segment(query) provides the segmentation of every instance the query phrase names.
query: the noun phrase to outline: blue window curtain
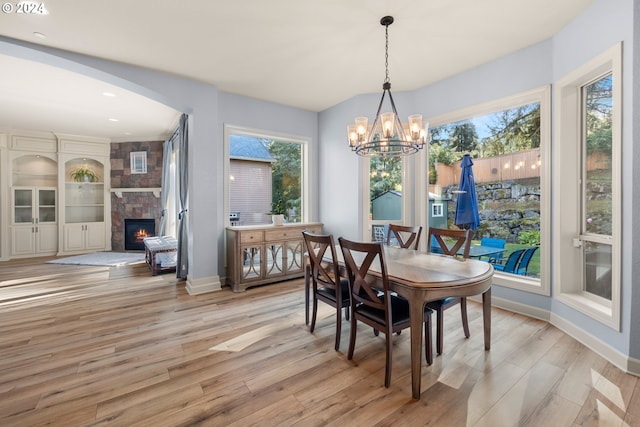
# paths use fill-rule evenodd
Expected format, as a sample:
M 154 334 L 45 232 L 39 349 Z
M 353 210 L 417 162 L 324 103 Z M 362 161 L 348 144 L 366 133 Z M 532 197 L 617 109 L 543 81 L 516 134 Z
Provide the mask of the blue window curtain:
M 181 117 L 178 132 L 178 160 L 177 158 L 178 169 L 177 173 L 178 177 L 178 190 L 180 210 L 178 216 L 178 237 L 177 260 L 176 277 L 180 279 L 186 279 L 189 270 L 188 257 L 188 222 L 187 218 L 188 194 L 188 141 L 189 137 L 188 132 L 188 115 L 184 113 Z

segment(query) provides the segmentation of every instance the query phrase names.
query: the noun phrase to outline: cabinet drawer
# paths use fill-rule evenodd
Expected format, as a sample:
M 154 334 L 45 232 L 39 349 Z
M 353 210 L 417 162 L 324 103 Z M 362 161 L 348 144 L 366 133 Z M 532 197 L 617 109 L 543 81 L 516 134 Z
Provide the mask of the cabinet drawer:
M 263 232 L 261 231 L 243 231 L 240 238 L 240 242 L 244 244 L 247 243 L 251 243 L 262 242 L 262 236 Z
M 273 230 L 265 231 L 265 241 L 278 241 L 294 239 L 302 239 L 302 233 L 301 235 L 302 230 L 299 228 L 293 228 L 289 229 L 285 229 Z

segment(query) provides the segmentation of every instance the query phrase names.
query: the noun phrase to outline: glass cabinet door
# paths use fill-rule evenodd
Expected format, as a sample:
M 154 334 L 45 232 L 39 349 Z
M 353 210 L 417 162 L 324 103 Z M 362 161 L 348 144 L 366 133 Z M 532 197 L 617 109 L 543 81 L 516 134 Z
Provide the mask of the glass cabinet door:
M 248 247 L 243 247 L 242 252 L 243 259 L 241 276 L 243 280 L 258 279 L 261 277 L 261 246 L 250 246 Z
M 52 223 L 56 222 L 56 191 L 53 189 L 38 189 L 38 214 L 37 218 L 39 223 Z
M 14 223 L 17 224 L 34 223 L 33 210 L 33 205 L 34 201 L 33 194 L 33 189 L 14 189 Z
M 284 274 L 284 243 L 271 243 L 266 245 L 265 273 L 265 277 L 275 276 Z
M 303 270 L 303 263 L 304 243 L 301 239 L 301 241 L 297 241 L 287 242 L 286 246 L 287 252 L 287 266 L 286 264 L 287 273 L 299 272 Z

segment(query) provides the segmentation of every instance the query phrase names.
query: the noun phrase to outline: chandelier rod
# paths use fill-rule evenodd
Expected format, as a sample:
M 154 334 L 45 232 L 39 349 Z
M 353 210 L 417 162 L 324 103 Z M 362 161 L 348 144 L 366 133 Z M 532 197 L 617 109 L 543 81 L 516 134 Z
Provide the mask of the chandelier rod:
M 388 51 L 389 43 L 388 28 L 393 22 L 393 17 L 387 16 L 381 19 L 380 24 L 385 25 L 385 78 L 384 82 L 390 82 L 388 64 Z

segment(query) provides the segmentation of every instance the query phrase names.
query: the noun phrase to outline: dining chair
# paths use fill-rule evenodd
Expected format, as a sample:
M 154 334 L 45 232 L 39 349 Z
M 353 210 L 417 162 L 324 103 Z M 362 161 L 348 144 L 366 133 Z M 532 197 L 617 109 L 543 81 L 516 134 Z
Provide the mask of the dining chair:
M 430 227 L 428 234 L 428 242 L 436 241 L 438 252 L 432 250 L 432 245 L 429 245 L 428 252 L 440 253 L 449 256 L 457 256 L 461 248 L 463 258 L 468 258 L 471 244 L 471 230 L 453 230 Z M 443 299 L 429 302 L 425 305 L 436 312 L 437 333 L 436 336 L 436 354 L 441 355 L 443 350 L 444 322 L 444 311 L 449 308 L 459 304 L 461 312 L 462 324 L 465 337 L 469 338 L 470 334 L 468 324 L 466 297 L 448 297 Z
M 407 249 L 408 248 L 417 250 L 419 246 L 419 243 L 422 230 L 422 226 L 406 226 L 393 224 L 389 224 L 386 240 L 387 245 L 391 244 L 392 239 L 396 240 L 399 247 Z
M 340 277 L 335 245 L 332 235 L 324 235 L 314 234 L 304 231 L 303 235 L 309 259 L 311 271 L 313 301 L 312 312 L 312 318 L 310 326 L 310 333 L 314 332 L 317 316 L 318 300 L 336 308 L 336 322 L 335 351 L 339 350 L 341 334 L 342 318 L 342 309 L 345 308 L 345 317 L 349 321 L 350 299 L 349 285 L 347 280 Z M 331 261 L 326 260 L 330 253 Z
M 369 325 L 376 331 L 380 331 L 385 334 L 386 348 L 385 387 L 389 387 L 391 378 L 392 356 L 392 346 L 391 341 L 393 334 L 410 327 L 409 305 L 407 300 L 391 292 L 382 243 L 363 243 L 350 241 L 341 237 L 339 241 L 345 264 L 351 293 L 351 325 L 349 349 L 347 357 L 351 361 L 354 353 L 358 321 Z M 425 356 L 428 364 L 432 364 L 431 325 L 431 310 L 425 307 L 424 316 L 424 324 Z M 367 274 L 372 266 L 376 266 L 380 274 L 375 276 Z

